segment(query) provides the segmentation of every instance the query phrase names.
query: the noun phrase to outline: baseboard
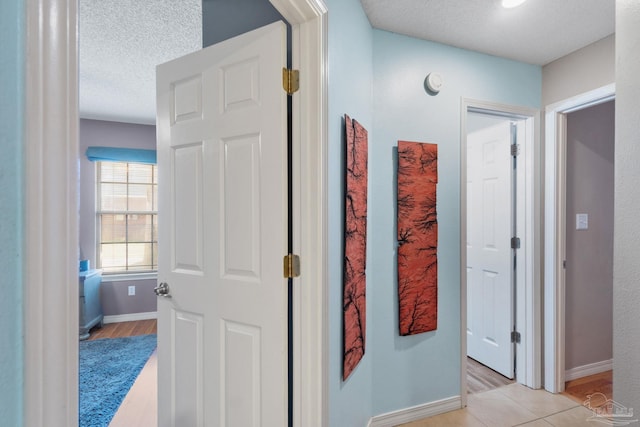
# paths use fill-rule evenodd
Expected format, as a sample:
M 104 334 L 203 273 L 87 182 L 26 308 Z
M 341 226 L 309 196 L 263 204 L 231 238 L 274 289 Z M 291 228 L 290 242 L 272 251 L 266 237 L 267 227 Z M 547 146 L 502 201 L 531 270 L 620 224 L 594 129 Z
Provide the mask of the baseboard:
M 157 312 L 143 312 L 141 313 L 134 313 L 118 315 L 110 315 L 104 316 L 103 321 L 104 324 L 123 322 L 132 321 L 146 320 L 151 319 L 157 319 Z
M 460 395 L 411 407 L 375 416 L 371 418 L 368 424 L 369 427 L 393 427 L 397 425 L 419 420 L 425 418 L 459 409 L 462 407 Z
M 569 369 L 565 371 L 565 381 L 573 380 L 587 376 L 596 374 L 608 371 L 613 369 L 613 358 L 608 360 L 602 361 L 581 366 Z

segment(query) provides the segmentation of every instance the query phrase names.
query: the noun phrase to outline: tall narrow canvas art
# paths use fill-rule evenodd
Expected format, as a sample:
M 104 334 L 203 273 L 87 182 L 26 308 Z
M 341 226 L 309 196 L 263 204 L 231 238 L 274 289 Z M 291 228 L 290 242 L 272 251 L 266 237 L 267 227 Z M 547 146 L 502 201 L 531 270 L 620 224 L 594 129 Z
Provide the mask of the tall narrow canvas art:
M 344 282 L 343 297 L 344 329 L 343 333 L 344 345 L 343 380 L 347 379 L 365 354 L 366 324 L 366 251 L 367 225 L 368 135 L 367 130 L 356 121 L 345 115 L 346 135 L 346 148 L 345 203 L 345 229 L 343 278 Z
M 437 167 L 437 145 L 417 142 L 398 141 L 398 174 L 397 219 L 398 249 L 397 254 L 398 272 L 399 322 L 400 335 L 412 335 L 437 329 L 437 252 L 438 234 L 436 204 L 436 187 L 438 178 Z

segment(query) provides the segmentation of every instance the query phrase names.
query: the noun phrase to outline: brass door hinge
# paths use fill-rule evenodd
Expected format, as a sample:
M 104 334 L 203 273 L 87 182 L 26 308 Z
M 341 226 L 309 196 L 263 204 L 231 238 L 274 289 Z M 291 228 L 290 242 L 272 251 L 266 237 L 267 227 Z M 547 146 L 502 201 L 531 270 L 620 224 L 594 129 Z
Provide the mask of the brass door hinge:
M 299 70 L 294 70 L 283 68 L 283 87 L 285 91 L 286 91 L 288 95 L 292 95 L 299 90 Z
M 284 255 L 283 264 L 284 278 L 294 278 L 300 276 L 300 259 L 298 255 L 290 254 Z

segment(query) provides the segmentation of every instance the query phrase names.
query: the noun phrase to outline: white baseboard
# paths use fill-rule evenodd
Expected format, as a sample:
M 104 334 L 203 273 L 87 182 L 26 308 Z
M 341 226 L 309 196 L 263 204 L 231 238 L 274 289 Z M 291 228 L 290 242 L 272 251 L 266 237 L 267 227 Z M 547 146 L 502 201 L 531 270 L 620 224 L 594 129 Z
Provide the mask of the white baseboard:
M 369 427 L 393 427 L 398 425 L 418 420 L 462 408 L 461 397 L 459 396 L 452 397 L 407 408 L 375 416 L 371 418 L 368 424 Z
M 565 371 L 565 381 L 569 381 L 591 375 L 593 375 L 613 369 L 613 358 L 608 360 L 602 361 L 581 366 L 569 369 Z
M 157 312 L 144 312 L 142 313 L 134 313 L 118 315 L 110 315 L 104 316 L 103 321 L 104 324 L 123 322 L 132 321 L 146 320 L 151 319 L 157 319 Z

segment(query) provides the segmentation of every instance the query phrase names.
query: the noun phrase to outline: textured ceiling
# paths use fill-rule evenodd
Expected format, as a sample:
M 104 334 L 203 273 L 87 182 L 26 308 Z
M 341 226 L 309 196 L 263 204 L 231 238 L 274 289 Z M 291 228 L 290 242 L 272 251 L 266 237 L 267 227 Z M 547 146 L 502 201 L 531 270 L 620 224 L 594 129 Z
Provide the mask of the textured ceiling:
M 202 23 L 201 0 L 79 0 L 79 78 L 80 117 L 126 122 L 155 124 L 155 66 L 159 64 L 202 48 Z
M 544 65 L 567 54 L 612 34 L 615 30 L 615 0 L 529 0 L 521 6 L 511 9 L 502 9 L 500 0 L 360 0 L 373 27 L 401 34 L 538 65 Z
M 155 66 L 201 48 L 202 44 L 202 0 L 79 0 L 80 117 L 137 123 L 155 124 Z M 376 28 L 534 64 L 543 65 L 614 33 L 615 0 L 529 0 L 516 9 L 502 9 L 499 0 L 360 0 L 372 25 Z

